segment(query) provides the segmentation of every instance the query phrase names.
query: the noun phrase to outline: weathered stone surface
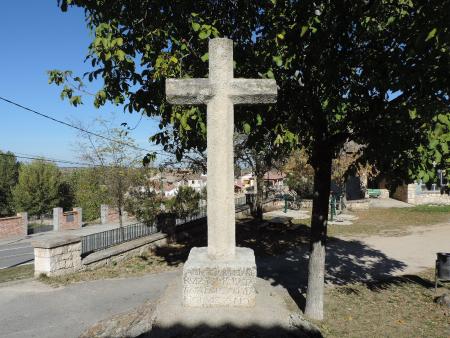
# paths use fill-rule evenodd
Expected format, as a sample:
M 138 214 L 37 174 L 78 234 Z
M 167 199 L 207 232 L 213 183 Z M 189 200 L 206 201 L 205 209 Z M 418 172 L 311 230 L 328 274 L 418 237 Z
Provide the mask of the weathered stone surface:
M 48 238 L 35 240 L 31 242 L 31 245 L 35 248 L 53 248 L 65 246 L 65 245 L 78 242 L 79 244 L 81 241 L 81 237 L 79 236 L 67 235 L 65 236 L 59 236 Z
M 154 319 L 155 303 L 148 300 L 147 302 L 137 308 L 125 313 L 122 313 L 98 322 L 89 328 L 79 336 L 80 338 L 103 337 L 109 337 L 113 338 L 118 337 L 136 337 L 151 330 Z
M 183 268 L 183 304 L 186 306 L 206 307 L 211 306 L 255 306 L 255 301 L 256 265 L 253 250 L 246 248 L 236 248 L 236 253 L 234 259 L 224 260 L 211 259 L 205 247 L 201 248 L 193 248 L 190 253 L 188 259 Z

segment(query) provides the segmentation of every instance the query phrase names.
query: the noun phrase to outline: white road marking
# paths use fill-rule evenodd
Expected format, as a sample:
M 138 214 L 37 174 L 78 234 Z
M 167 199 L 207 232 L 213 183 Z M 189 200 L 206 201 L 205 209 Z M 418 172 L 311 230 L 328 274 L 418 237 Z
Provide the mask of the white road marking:
M 28 245 L 28 246 L 19 247 L 15 248 L 4 249 L 0 249 L 0 252 L 4 251 L 19 250 L 19 249 L 32 248 L 32 247 Z

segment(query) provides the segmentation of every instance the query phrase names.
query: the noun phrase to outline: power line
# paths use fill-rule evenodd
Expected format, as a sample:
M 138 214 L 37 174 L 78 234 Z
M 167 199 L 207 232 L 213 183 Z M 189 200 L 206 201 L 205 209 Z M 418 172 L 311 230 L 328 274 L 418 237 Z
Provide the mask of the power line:
M 144 151 L 148 153 L 153 153 L 158 154 L 164 156 L 170 156 L 170 155 L 162 153 L 155 151 L 151 151 L 123 141 L 113 139 L 105 136 L 85 129 L 55 118 L 46 114 L 41 113 L 35 110 L 0 96 L 0 99 L 7 103 L 11 104 L 40 116 L 51 120 L 55 122 L 88 134 L 90 134 L 103 139 L 130 147 L 139 150 Z
M 19 155 L 4 153 L 0 153 L 0 156 L 4 156 L 33 160 L 39 160 L 47 162 L 60 163 L 78 165 L 85 166 L 90 166 L 88 167 L 96 166 L 86 163 L 77 162 L 66 160 L 62 160 L 51 158 L 47 158 L 37 155 L 29 155 L 25 154 Z

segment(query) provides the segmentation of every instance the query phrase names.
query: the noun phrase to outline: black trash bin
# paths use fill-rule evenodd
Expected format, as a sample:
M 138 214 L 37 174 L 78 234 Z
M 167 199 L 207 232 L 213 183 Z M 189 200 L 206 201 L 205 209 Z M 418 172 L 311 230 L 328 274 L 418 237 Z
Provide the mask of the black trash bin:
M 450 281 L 450 253 L 437 253 L 436 267 L 437 271 L 437 276 L 439 280 Z

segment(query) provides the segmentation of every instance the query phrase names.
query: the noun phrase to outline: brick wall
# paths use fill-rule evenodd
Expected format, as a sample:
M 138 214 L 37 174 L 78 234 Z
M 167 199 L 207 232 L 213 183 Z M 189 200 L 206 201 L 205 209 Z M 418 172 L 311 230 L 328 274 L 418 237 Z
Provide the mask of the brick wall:
M 60 231 L 78 229 L 82 227 L 82 208 L 75 208 L 71 211 L 63 212 L 63 208 L 53 208 L 53 223 L 55 231 Z
M 27 213 L 22 213 L 15 216 L 3 218 L 0 218 L 0 239 L 8 238 L 13 237 L 23 237 L 27 235 L 27 231 L 28 223 Z

